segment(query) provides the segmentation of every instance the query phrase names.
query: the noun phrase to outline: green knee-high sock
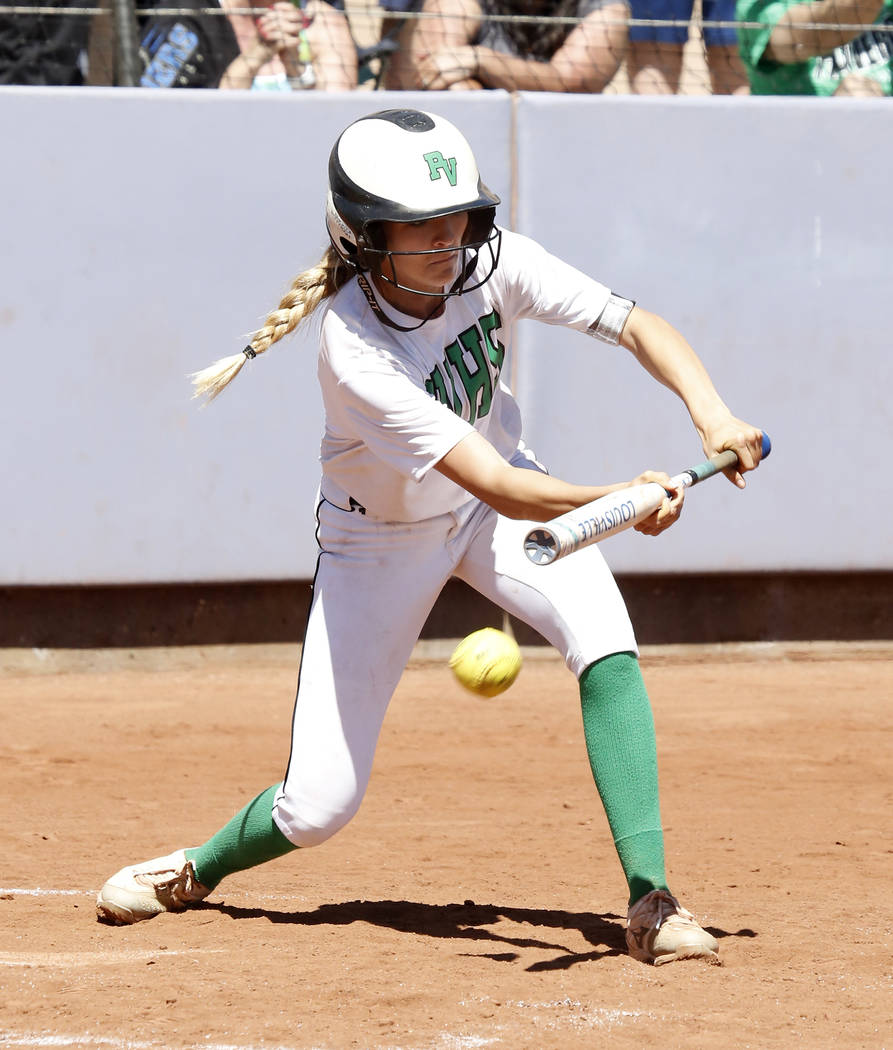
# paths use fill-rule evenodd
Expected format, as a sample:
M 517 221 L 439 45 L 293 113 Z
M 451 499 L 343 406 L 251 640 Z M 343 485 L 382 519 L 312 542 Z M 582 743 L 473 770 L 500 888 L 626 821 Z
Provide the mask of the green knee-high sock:
M 616 849 L 629 886 L 630 904 L 655 888 L 666 888 L 663 834 L 660 819 L 655 731 L 651 708 L 637 659 L 632 653 L 619 653 L 601 659 L 586 669 L 579 680 L 585 740 L 591 768 L 612 832 Z
M 228 823 L 201 847 L 186 850 L 186 857 L 193 862 L 198 881 L 207 888 L 214 889 L 225 876 L 277 858 L 297 848 L 282 833 L 272 820 L 272 807 L 279 785 L 274 785 L 260 794 L 231 819 Z

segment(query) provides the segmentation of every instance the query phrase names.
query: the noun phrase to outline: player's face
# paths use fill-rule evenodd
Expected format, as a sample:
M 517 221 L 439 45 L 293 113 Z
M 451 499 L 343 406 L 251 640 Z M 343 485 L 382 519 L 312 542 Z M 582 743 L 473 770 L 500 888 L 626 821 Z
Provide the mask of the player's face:
M 468 226 L 469 218 L 467 211 L 454 214 L 410 223 L 387 222 L 383 223 L 385 240 L 389 250 L 395 254 L 385 261 L 383 268 L 386 275 L 405 287 L 435 293 L 449 287 L 459 275 L 461 256 L 460 249 Z M 406 255 L 397 253 L 424 253 Z M 387 272 L 392 265 L 394 273 Z

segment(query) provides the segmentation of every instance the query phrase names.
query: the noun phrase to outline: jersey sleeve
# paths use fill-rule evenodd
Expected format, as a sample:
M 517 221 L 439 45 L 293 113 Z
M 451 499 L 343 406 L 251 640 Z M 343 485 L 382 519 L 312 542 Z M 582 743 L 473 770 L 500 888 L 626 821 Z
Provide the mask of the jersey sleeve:
M 609 288 L 553 255 L 536 242 L 519 234 L 503 231 L 504 246 L 496 276 L 502 287 L 502 298 L 512 319 L 534 319 L 545 323 L 573 328 L 606 342 L 616 344 L 632 303 L 613 294 Z
M 419 482 L 460 441 L 473 431 L 473 427 L 419 386 L 395 364 L 382 357 L 368 355 L 370 359 L 338 375 L 332 374 L 325 380 L 322 372 L 331 365 L 322 361 L 320 368 L 324 397 L 327 388 L 336 395 L 327 401 L 328 415 L 345 447 L 360 442 L 380 461 L 401 475 Z

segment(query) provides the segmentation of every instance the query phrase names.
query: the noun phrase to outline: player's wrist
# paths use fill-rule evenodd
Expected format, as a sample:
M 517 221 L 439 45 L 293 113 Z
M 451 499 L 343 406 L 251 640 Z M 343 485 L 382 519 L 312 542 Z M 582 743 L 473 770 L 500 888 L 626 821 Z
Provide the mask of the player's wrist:
M 729 409 L 722 400 L 717 397 L 710 399 L 703 404 L 689 404 L 689 411 L 693 424 L 703 442 L 707 440 L 712 432 L 725 426 L 735 418 Z

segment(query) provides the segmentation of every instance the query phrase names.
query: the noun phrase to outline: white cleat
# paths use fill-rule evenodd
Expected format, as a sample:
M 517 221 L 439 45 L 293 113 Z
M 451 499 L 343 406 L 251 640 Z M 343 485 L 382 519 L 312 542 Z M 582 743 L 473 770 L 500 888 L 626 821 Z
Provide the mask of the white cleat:
M 97 913 L 99 920 L 120 925 L 127 925 L 151 918 L 160 913 L 181 911 L 205 898 L 211 891 L 198 882 L 192 862 L 186 859 L 185 850 L 181 849 L 171 855 L 122 869 L 110 878 L 103 886 L 97 898 Z
M 718 954 L 718 941 L 701 927 L 690 913 L 666 890 L 653 890 L 631 906 L 628 914 L 626 941 L 630 956 L 639 961 L 656 965 L 687 959 L 701 959 L 716 966 L 721 964 Z

